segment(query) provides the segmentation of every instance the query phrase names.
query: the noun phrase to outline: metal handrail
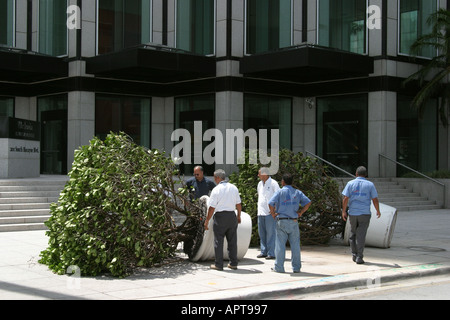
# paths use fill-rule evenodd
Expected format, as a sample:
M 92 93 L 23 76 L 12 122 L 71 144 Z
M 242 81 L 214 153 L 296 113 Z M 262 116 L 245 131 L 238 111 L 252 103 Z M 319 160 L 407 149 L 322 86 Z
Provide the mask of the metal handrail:
M 305 153 L 311 155 L 316 158 L 331 166 L 336 169 L 337 169 L 342 172 L 354 178 L 355 178 L 355 175 L 352 174 L 341 168 L 322 158 L 308 151 L 305 151 Z
M 384 158 L 402 167 L 419 175 L 424 178 L 428 179 L 428 180 L 433 182 L 443 187 L 443 203 L 445 208 L 446 206 L 446 186 L 445 184 L 426 175 L 401 163 L 386 156 L 382 154 L 379 154 L 379 160 L 382 158 Z

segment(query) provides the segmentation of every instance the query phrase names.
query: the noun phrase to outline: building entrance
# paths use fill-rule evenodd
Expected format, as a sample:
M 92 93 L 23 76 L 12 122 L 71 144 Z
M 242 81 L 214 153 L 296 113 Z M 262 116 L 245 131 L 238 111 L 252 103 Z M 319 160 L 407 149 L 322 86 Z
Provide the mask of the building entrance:
M 351 111 L 349 112 L 328 112 L 324 113 L 324 131 L 323 148 L 324 158 L 332 163 L 348 172 L 353 173 L 358 166 L 362 164 L 363 160 L 361 158 L 361 142 L 360 129 L 361 123 L 359 120 L 359 112 L 355 111 Z
M 49 111 L 45 111 L 41 112 L 41 174 L 49 174 L 60 175 L 67 174 L 67 110 L 53 110 Z
M 368 167 L 368 104 L 367 95 L 350 95 L 348 96 L 330 97 L 317 99 L 317 154 L 342 169 L 353 174 L 358 166 L 364 166 Z M 340 176 L 344 174 L 338 170 L 334 170 L 335 176 Z

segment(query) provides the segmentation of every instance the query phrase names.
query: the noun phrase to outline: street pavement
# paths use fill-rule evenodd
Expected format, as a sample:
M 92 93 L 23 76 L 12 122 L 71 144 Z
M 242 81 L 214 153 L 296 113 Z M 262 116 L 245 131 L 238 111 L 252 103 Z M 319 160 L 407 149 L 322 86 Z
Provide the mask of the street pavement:
M 0 300 L 69 300 L 78 299 L 111 300 L 219 300 L 288 299 L 293 296 L 302 295 L 307 298 L 308 294 L 345 288 L 367 288 L 414 277 L 421 277 L 448 274 L 450 279 L 450 210 L 421 211 L 399 212 L 391 247 L 386 249 L 368 247 L 365 251 L 365 264 L 359 266 L 353 262 L 349 248 L 339 240 L 334 240 L 327 246 L 302 246 L 302 273 L 295 274 L 291 272 L 290 261 L 290 252 L 286 253 L 285 274 L 272 272 L 273 260 L 257 259 L 259 252 L 257 248 L 250 248 L 244 258 L 240 262 L 237 270 L 232 270 L 225 267 L 222 272 L 209 269 L 211 262 L 191 262 L 181 251 L 175 261 L 156 268 L 141 269 L 127 278 L 119 279 L 106 275 L 95 277 L 83 277 L 83 275 L 55 275 L 46 266 L 38 263 L 39 253 L 47 247 L 47 238 L 44 231 L 5 232 L 0 234 Z

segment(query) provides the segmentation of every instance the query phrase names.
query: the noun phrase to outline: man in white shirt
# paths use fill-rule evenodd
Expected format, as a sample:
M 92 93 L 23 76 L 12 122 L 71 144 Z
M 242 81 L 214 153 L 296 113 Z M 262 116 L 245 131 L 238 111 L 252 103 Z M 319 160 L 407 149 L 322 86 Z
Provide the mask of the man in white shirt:
M 236 186 L 225 181 L 226 176 L 224 170 L 220 169 L 214 172 L 214 179 L 217 185 L 212 191 L 209 200 L 209 208 L 206 220 L 204 226 L 207 231 L 209 222 L 214 213 L 214 222 L 213 226 L 214 236 L 215 264 L 211 265 L 211 269 L 218 270 L 223 270 L 223 247 L 224 237 L 226 237 L 228 245 L 228 253 L 230 261 L 228 268 L 233 269 L 237 269 L 238 262 L 237 257 L 237 228 L 239 223 L 241 223 L 241 201 L 239 192 Z M 236 208 L 237 214 L 235 212 Z
M 258 207 L 257 211 L 258 225 L 258 229 L 260 240 L 260 245 L 261 253 L 257 256 L 258 258 L 275 259 L 275 238 L 276 220 L 271 215 L 268 203 L 271 198 L 280 188 L 277 182 L 269 176 L 269 172 L 268 168 L 261 168 L 258 173 L 258 177 L 262 180 L 258 183 L 257 189 L 258 195 Z

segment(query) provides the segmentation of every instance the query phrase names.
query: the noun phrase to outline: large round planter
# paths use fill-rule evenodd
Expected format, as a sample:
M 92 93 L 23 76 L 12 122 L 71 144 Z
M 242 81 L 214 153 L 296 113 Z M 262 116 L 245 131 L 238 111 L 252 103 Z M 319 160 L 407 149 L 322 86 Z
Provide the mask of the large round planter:
M 237 247 L 238 251 L 237 255 L 239 261 L 243 258 L 248 250 L 250 243 L 252 231 L 252 221 L 250 215 L 244 212 L 241 212 L 241 222 L 238 226 L 237 233 L 237 239 L 238 243 Z M 202 261 L 214 260 L 215 256 L 214 249 L 214 241 L 213 222 L 213 218 L 209 221 L 208 230 L 205 230 L 202 243 L 199 248 L 197 252 L 191 259 L 193 262 Z M 225 237 L 224 242 L 223 255 L 225 260 L 229 260 L 227 247 L 228 245 Z M 206 199 L 209 200 L 209 197 Z M 209 205 L 206 207 L 209 208 Z
M 393 207 L 380 203 L 380 209 L 381 217 L 378 219 L 376 215 L 376 210 L 372 203 L 371 208 L 371 214 L 372 214 L 366 238 L 366 246 L 382 248 L 389 248 L 391 243 L 392 238 L 394 233 L 397 216 L 397 209 Z M 344 237 L 344 243 L 349 244 L 350 232 L 351 228 L 349 218 L 347 220 Z

